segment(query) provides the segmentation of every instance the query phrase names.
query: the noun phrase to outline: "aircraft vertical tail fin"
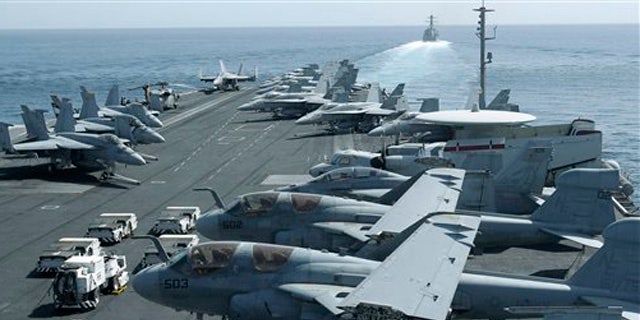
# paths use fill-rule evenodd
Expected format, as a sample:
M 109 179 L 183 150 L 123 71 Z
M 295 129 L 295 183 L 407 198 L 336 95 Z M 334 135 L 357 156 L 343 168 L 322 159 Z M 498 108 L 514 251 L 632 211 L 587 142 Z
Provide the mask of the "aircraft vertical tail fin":
M 242 62 L 239 66 L 238 70 L 237 75 L 241 75 L 243 67 L 243 66 Z
M 220 73 L 226 73 L 227 71 L 227 70 L 223 61 L 221 60 L 219 60 Z
M 367 96 L 366 102 L 373 102 L 378 103 L 381 101 L 381 97 L 380 84 L 377 82 L 373 82 L 375 83 L 372 83 Z
M 116 105 L 114 106 L 120 105 L 120 99 L 119 86 L 117 85 L 113 85 L 109 91 L 105 102 L 105 106 L 109 106 Z
M 164 111 L 163 108 L 161 101 L 158 95 L 154 94 L 150 94 L 149 109 L 155 111 L 162 112 Z
M 616 220 L 611 193 L 619 187 L 618 171 L 614 169 L 595 169 L 579 168 L 563 172 L 556 180 L 556 190 L 532 215 L 532 220 L 545 223 L 562 225 L 564 229 L 570 228 L 574 232 L 591 235 L 600 234 L 605 227 Z
M 54 133 L 67 132 L 75 132 L 75 128 L 76 122 L 73 115 L 73 109 L 69 99 L 64 98 L 61 100 L 56 96 L 52 95 L 51 98 L 57 106 L 59 110 L 58 116 L 54 128 Z
M 118 115 L 114 117 L 115 125 L 115 130 L 114 134 L 118 137 L 127 139 L 134 142 L 134 138 L 132 132 L 131 123 L 136 121 L 134 116 L 128 115 L 122 114 L 124 115 Z
M 340 88 L 339 88 L 335 90 L 334 89 L 331 99 L 331 101 L 339 103 L 344 103 L 348 102 L 349 98 L 349 94 Z
M 522 208 L 525 206 L 531 207 L 525 211 L 530 212 L 535 208 L 533 203 L 530 199 L 530 194 L 541 194 L 547 174 L 548 163 L 551 159 L 552 147 L 547 145 L 541 146 L 533 146 L 526 148 L 517 156 L 508 163 L 503 164 L 503 168 L 495 175 L 494 183 L 496 195 L 500 196 L 501 200 L 496 202 L 496 208 L 497 212 L 508 213 L 522 213 L 513 210 L 516 208 Z
M 424 98 L 426 99 L 422 99 L 421 98 L 422 102 L 421 106 L 419 110 L 421 112 L 434 112 L 439 111 L 439 99 L 437 98 Z
M 502 89 L 496 96 L 489 104 L 486 109 L 491 109 L 496 107 L 497 106 L 502 105 L 506 105 L 509 101 L 510 89 Z
M 399 96 L 391 96 L 386 99 L 382 104 L 380 108 L 383 109 L 399 111 L 403 111 L 408 109 L 408 103 L 406 97 L 403 95 Z
M 510 93 L 510 89 L 502 89 L 496 96 L 487 106 L 486 109 L 493 110 L 499 110 L 506 111 L 519 112 L 519 105 L 511 103 L 509 103 Z
M 21 105 L 22 112 L 22 116 L 25 126 L 27 133 L 27 137 L 30 139 L 41 140 L 45 140 L 49 139 L 49 135 L 45 120 L 43 115 L 46 110 L 32 110 L 25 105 Z
M 89 91 L 83 86 L 81 86 L 81 95 L 83 102 L 81 109 L 79 118 L 82 119 L 94 117 L 98 117 L 98 112 L 99 108 L 96 102 L 95 93 Z
M 404 94 L 404 90 L 405 84 L 403 83 L 399 83 L 394 89 L 389 96 L 391 97 L 396 96 L 400 96 Z
M 8 123 L 2 122 L 0 122 L 0 150 L 1 150 L 7 153 L 13 153 L 15 150 L 12 143 L 9 131 L 9 127 L 13 126 L 14 125 Z
M 382 109 L 397 110 L 406 110 L 408 107 L 406 99 L 402 100 L 404 98 L 403 93 L 405 84 L 400 82 L 394 89 L 391 94 L 387 96 L 381 106 Z M 402 104 L 399 109 L 398 104 Z
M 608 290 L 619 299 L 640 303 L 640 249 L 640 217 L 632 217 L 618 220 L 607 227 L 603 232 L 604 246 L 595 253 L 568 281 L 571 285 Z

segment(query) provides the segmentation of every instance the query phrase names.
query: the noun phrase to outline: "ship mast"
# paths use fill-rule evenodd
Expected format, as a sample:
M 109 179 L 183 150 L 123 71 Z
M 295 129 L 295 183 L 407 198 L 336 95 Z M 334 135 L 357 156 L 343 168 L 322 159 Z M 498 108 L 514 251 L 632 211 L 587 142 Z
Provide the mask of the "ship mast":
M 435 16 L 431 15 L 429 17 L 429 28 L 432 29 L 433 29 L 433 21 L 434 17 Z
M 485 90 L 486 64 L 492 63 L 492 53 L 488 52 L 485 57 L 486 44 L 484 43 L 488 40 L 492 40 L 496 38 L 495 33 L 496 27 L 494 27 L 494 33 L 492 37 L 487 37 L 485 32 L 486 20 L 485 16 L 487 12 L 493 12 L 494 10 L 485 8 L 483 0 L 480 8 L 472 10 L 479 12 L 479 26 L 477 29 L 476 35 L 480 40 L 480 89 L 478 105 L 479 109 L 483 109 L 486 107 L 485 94 Z

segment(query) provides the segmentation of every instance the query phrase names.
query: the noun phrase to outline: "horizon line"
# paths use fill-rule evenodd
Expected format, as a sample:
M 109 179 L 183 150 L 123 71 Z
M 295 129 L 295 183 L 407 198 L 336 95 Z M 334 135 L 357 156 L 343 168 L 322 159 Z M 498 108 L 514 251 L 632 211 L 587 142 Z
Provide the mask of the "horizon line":
M 270 26 L 262 26 L 258 25 L 254 26 L 167 26 L 149 26 L 111 27 L 46 27 L 24 28 L 20 27 L 16 28 L 11 27 L 7 28 L 0 27 L 0 31 L 62 31 L 117 30 L 152 30 L 156 29 L 160 30 L 175 29 L 240 29 L 263 28 L 271 28 L 275 29 L 282 28 L 372 28 L 395 27 L 425 27 L 421 24 L 419 25 L 292 25 Z M 618 26 L 635 26 L 640 25 L 640 22 L 634 23 L 625 22 L 621 23 L 611 22 L 596 22 L 592 23 L 554 23 L 546 24 L 524 23 L 511 24 L 511 23 L 498 24 L 498 26 L 537 26 L 541 27 L 546 26 L 558 26 L 562 27 L 569 26 L 601 26 L 605 25 Z M 443 27 L 465 27 L 476 26 L 475 24 L 442 24 Z

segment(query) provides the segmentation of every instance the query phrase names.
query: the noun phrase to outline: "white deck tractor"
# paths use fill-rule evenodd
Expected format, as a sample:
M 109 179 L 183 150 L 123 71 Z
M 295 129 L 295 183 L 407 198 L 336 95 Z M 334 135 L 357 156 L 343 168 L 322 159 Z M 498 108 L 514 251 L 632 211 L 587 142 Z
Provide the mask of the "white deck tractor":
M 100 294 L 118 294 L 124 291 L 129 280 L 129 276 L 126 270 L 126 257 L 117 255 L 99 256 L 74 256 L 65 261 L 54 278 L 53 284 L 54 306 L 57 309 L 68 308 L 78 308 L 84 310 L 91 310 L 96 308 L 99 302 L 99 298 Z

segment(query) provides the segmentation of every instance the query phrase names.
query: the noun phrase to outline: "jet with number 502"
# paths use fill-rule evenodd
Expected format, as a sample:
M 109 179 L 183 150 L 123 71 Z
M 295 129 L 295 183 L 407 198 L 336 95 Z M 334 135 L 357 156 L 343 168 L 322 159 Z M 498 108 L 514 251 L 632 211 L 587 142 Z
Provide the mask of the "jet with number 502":
M 227 207 L 219 201 L 217 205 L 221 208 L 206 213 L 199 218 L 196 225 L 198 232 L 213 240 L 232 240 L 265 242 L 321 249 L 378 259 L 369 255 L 370 245 L 367 241 L 371 238 L 384 238 L 389 230 L 398 233 L 430 213 L 441 211 L 452 212 L 469 212 L 457 209 L 462 192 L 484 192 L 476 189 L 466 190 L 466 171 L 458 169 L 439 168 L 426 171 L 390 206 L 325 195 L 269 191 L 249 194 L 239 197 L 235 203 Z M 543 204 L 530 215 L 513 215 L 473 211 L 481 217 L 480 233 L 475 242 L 478 251 L 487 247 L 522 246 L 555 243 L 564 239 L 590 247 L 600 247 L 602 244 L 597 237 L 607 225 L 616 220 L 613 201 L 611 195 L 619 188 L 618 171 L 613 169 L 582 169 L 570 169 L 557 179 L 557 189 Z M 411 204 L 420 208 L 417 214 L 408 214 L 412 209 Z

